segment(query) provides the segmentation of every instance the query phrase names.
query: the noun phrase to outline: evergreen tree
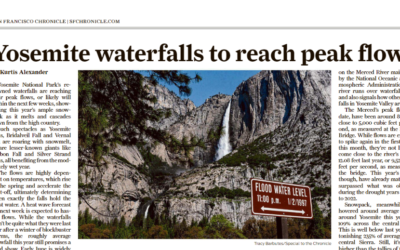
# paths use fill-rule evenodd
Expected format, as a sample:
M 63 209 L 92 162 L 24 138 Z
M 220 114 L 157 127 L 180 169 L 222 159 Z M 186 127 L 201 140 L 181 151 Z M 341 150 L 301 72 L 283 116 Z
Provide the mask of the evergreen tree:
M 200 227 L 204 228 L 208 225 L 208 221 L 207 217 L 203 216 L 202 220 L 198 223 Z
M 177 223 L 174 227 L 174 230 L 175 238 L 184 238 L 184 234 L 185 234 L 188 228 L 187 225 L 186 220 L 184 217 L 181 223 Z
M 190 227 L 197 227 L 197 223 L 193 218 L 190 225 Z
M 111 226 L 114 227 L 118 227 L 119 223 L 119 222 L 118 218 L 114 218 L 111 223 Z
M 142 228 L 144 223 L 143 222 L 144 218 L 143 215 L 140 215 L 135 217 L 134 227 L 137 228 Z
M 311 224 L 307 231 L 307 234 L 309 238 L 314 239 L 321 239 L 325 238 L 324 227 L 323 222 L 324 224 L 324 219 L 321 211 L 318 206 L 317 202 L 314 201 L 312 207 L 313 205 L 313 215 L 314 217 L 312 221 L 311 219 Z
M 208 226 L 207 225 L 206 231 L 208 235 L 207 237 L 210 238 L 218 238 L 222 239 L 223 238 L 227 239 L 246 238 L 240 231 L 235 229 L 233 223 L 231 222 L 227 219 L 221 214 L 219 215 L 214 215 L 211 219 Z
M 168 231 L 163 228 L 163 227 L 159 225 L 155 225 L 151 227 L 148 232 L 148 238 L 153 239 L 163 239 L 167 238 L 168 234 Z
M 203 232 L 202 228 L 196 226 L 192 226 L 194 227 L 190 227 L 185 234 L 185 236 L 183 236 L 187 239 L 200 239 L 204 238 L 204 230 Z
M 126 223 L 124 215 L 123 217 L 122 215 L 119 223 L 119 226 L 117 227 L 125 229 L 126 227 Z
M 161 223 L 161 221 L 158 213 L 156 213 L 154 223 L 154 225 L 160 225 Z
M 258 226 L 257 221 L 255 218 L 249 218 L 245 223 L 242 230 L 243 230 L 243 234 L 249 239 L 255 239 L 262 238 L 261 235 L 260 230 Z
M 176 225 L 177 223 L 177 216 L 175 215 L 173 216 L 172 225 Z
M 307 228 L 307 227 L 309 224 L 307 220 L 305 219 L 299 219 L 289 218 L 288 221 L 288 235 L 290 239 L 306 239 L 307 237 L 307 232 L 306 234 Z
M 88 224 L 92 223 L 92 217 L 89 211 L 89 208 L 86 208 L 83 216 L 83 224 Z

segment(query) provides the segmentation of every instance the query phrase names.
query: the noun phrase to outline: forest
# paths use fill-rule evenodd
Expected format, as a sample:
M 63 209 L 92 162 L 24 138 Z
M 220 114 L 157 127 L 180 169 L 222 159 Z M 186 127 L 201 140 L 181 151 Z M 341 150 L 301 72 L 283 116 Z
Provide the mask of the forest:
M 221 214 L 212 216 L 210 219 L 204 217 L 199 222 L 193 221 L 186 221 L 185 217 L 180 223 L 175 215 L 172 219 L 164 214 L 156 214 L 154 218 L 139 216 L 134 217 L 131 222 L 127 222 L 124 217 L 112 219 L 110 222 L 106 223 L 92 217 L 88 209 L 79 213 L 79 239 L 277 239 L 277 231 L 275 221 L 260 220 L 253 218 L 248 219 L 242 228 L 238 228 Z M 331 239 L 330 227 L 331 229 L 331 216 L 323 217 L 318 205 L 314 202 L 313 206 L 314 220 L 288 218 L 288 234 L 290 239 Z

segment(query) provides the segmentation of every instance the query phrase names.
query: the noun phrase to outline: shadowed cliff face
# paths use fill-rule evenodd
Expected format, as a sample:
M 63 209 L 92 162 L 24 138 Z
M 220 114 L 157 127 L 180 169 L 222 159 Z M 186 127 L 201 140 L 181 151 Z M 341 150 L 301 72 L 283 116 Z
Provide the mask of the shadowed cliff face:
M 331 76 L 330 71 L 263 71 L 258 74 L 241 83 L 237 88 L 232 97 L 231 124 L 231 141 L 235 148 L 252 141 L 262 135 L 274 130 L 281 125 L 286 124 L 291 127 L 299 127 L 309 122 L 309 117 L 314 116 L 324 115 L 319 109 L 326 107 L 330 107 L 330 94 Z
M 193 163 L 195 167 L 212 162 L 214 158 L 216 145 L 217 141 L 208 139 L 210 130 L 216 131 L 220 128 L 225 110 L 232 96 L 220 94 L 215 95 L 209 98 L 200 106 L 196 108 L 191 100 L 187 99 L 182 100 L 174 93 L 163 86 L 159 85 L 155 87 L 150 86 L 150 92 L 157 98 L 157 102 L 153 107 L 160 109 L 169 109 L 172 113 L 170 117 L 163 120 L 156 124 L 151 124 L 151 126 L 166 130 L 175 137 L 181 141 L 184 136 L 189 140 L 194 137 L 205 141 L 206 149 L 196 148 L 191 156 Z M 152 153 L 158 156 L 170 165 L 174 164 L 186 168 L 190 168 L 189 159 L 181 154 L 171 152 L 162 144 L 152 149 Z

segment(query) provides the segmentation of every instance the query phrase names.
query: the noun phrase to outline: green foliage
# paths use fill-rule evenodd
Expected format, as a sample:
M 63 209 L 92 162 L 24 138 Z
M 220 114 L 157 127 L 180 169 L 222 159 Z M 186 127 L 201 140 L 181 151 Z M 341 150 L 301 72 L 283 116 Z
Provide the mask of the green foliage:
M 216 187 L 212 189 L 210 189 L 204 192 L 204 195 L 206 195 L 209 197 L 215 198 L 218 197 L 225 197 L 229 199 L 234 199 L 237 197 L 251 197 L 251 193 L 247 191 L 245 191 L 239 188 L 240 189 L 237 189 L 231 190 L 224 187 Z
M 170 140 L 168 144 L 167 144 L 169 149 L 173 152 L 175 153 L 179 153 L 185 156 L 189 161 L 190 165 L 194 165 L 194 163 L 191 154 L 197 146 L 198 147 L 199 147 L 206 150 L 206 146 L 203 140 L 201 140 L 194 136 L 190 140 L 185 136 L 181 139 L 183 140 L 178 140 L 178 139 L 172 136 L 170 136 Z
M 106 239 L 110 238 L 111 234 L 111 231 L 108 229 L 103 229 L 97 228 L 95 224 L 85 224 L 79 227 L 79 233 L 78 235 L 83 238 L 98 239 Z
M 277 178 L 281 178 L 286 176 L 290 176 L 292 172 L 292 169 L 288 168 L 283 168 L 279 169 L 275 174 L 276 179 Z
M 163 226 L 157 225 L 153 225 L 148 231 L 148 237 L 146 238 L 153 239 L 166 239 L 168 237 L 168 233 L 167 230 L 164 229 Z
M 272 157 L 267 154 L 262 152 L 272 147 L 267 143 L 263 143 L 262 138 L 267 137 L 265 136 L 258 139 L 251 143 L 238 148 L 236 153 L 227 155 L 218 161 L 218 163 L 227 165 L 228 166 L 241 166 L 241 164 L 246 163 L 251 167 L 262 167 L 268 170 L 271 170 L 277 168 L 272 162 L 279 160 L 284 155 L 277 157 Z M 291 154 L 290 157 L 294 157 Z
M 313 215 L 314 217 L 312 221 L 311 219 L 311 224 L 307 231 L 307 234 L 310 238 L 315 239 L 324 239 L 325 237 L 324 223 L 324 219 L 321 211 L 319 208 L 318 204 L 315 202 L 313 202 Z
M 159 183 L 166 180 L 168 177 L 173 175 L 174 173 L 173 169 L 165 162 L 159 157 L 158 156 L 151 153 L 149 148 L 145 148 L 139 147 L 140 152 L 144 160 L 144 164 L 139 165 L 137 168 L 139 172 L 150 177 L 150 180 L 155 183 Z
M 215 129 L 210 129 L 208 133 L 207 139 L 211 141 L 214 141 L 218 139 L 214 130 Z
M 233 228 L 233 224 L 226 219 L 223 215 L 214 215 L 211 219 L 209 224 L 209 228 L 211 228 L 218 231 L 222 231 L 225 228 Z
M 212 210 L 213 208 L 214 210 L 215 204 L 216 203 L 211 202 L 209 204 Z
M 247 162 L 248 162 L 250 166 L 257 167 L 257 166 L 267 168 L 265 169 L 271 170 L 276 168 L 277 167 L 273 164 L 272 163 L 273 159 L 271 159 L 268 155 L 264 154 L 255 154 L 248 157 Z
M 203 229 L 203 228 L 196 226 L 192 226 L 185 232 L 184 237 L 184 238 L 189 239 L 201 239 L 205 238 L 205 233 Z
M 270 222 L 263 220 L 257 220 L 254 218 L 249 218 L 245 223 L 242 229 L 244 236 L 250 239 L 272 239 L 277 237 L 276 224 L 275 222 Z
M 325 197 L 326 196 L 331 194 L 331 187 L 314 187 L 314 188 L 311 193 L 311 195 L 313 198 L 321 196 Z
M 144 197 L 141 199 L 141 203 L 143 204 L 151 200 L 151 198 L 149 197 Z
M 211 219 L 207 227 L 206 228 L 206 232 L 207 238 L 222 239 L 227 239 L 225 238 L 234 239 L 240 239 L 240 238 L 244 239 L 246 238 L 242 233 L 240 230 L 235 229 L 233 224 L 222 215 L 218 215 L 214 215 Z
M 228 155 L 219 160 L 218 163 L 222 164 L 226 164 L 228 166 L 240 166 L 241 164 L 246 162 L 246 156 L 238 153 L 232 155 Z
M 88 209 L 83 212 L 79 212 L 78 217 L 79 225 L 78 237 L 81 239 L 126 239 L 130 238 L 141 239 L 243 239 L 247 238 L 252 239 L 273 239 L 277 237 L 276 226 L 275 221 L 258 220 L 251 218 L 245 222 L 242 229 L 235 228 L 233 224 L 221 214 L 212 216 L 209 221 L 205 216 L 198 223 L 192 220 L 189 226 L 185 219 L 178 223 L 176 216 L 168 217 L 166 213 L 156 214 L 154 219 L 149 217 L 145 219 L 140 215 L 133 218 L 129 225 L 126 222 L 124 217 L 111 219 L 111 222 L 105 223 L 93 218 Z M 330 238 L 330 215 L 324 219 L 318 207 L 315 202 L 313 206 L 314 220 L 296 219 L 288 218 L 289 239 L 317 239 Z
M 132 165 L 127 159 L 114 152 L 115 153 L 111 153 L 112 156 L 121 161 L 129 165 Z
M 308 220 L 302 219 L 296 219 L 288 218 L 288 235 L 290 239 L 305 239 L 309 238 L 306 232 L 309 225 L 309 224 Z
M 128 227 L 123 216 L 119 221 L 116 217 L 109 223 L 103 223 L 97 220 L 94 220 L 87 209 L 83 214 L 80 211 L 78 216 L 79 222 L 79 229 L 78 234 L 80 239 L 103 239 L 107 238 L 122 239 L 132 238 L 141 239 L 192 239 L 235 238 L 245 238 L 241 231 L 234 228 L 232 223 L 227 220 L 223 215 L 216 215 L 211 218 L 210 223 L 205 216 L 199 223 L 192 221 L 190 227 L 184 218 L 179 224 L 175 215 L 172 220 L 164 214 L 160 215 L 156 214 L 155 219 L 149 218 L 145 219 L 141 216 L 134 217 Z
M 203 217 L 198 224 L 199 227 L 204 228 L 208 226 L 208 221 L 207 217 Z
M 219 140 L 224 134 L 225 133 L 224 130 L 225 127 L 224 126 L 220 126 L 219 128 L 215 130 L 211 128 L 208 132 L 207 137 L 208 141 L 213 142 L 215 142 Z
M 331 227 L 331 213 L 330 213 L 325 217 L 324 218 L 324 225 L 325 229 L 329 229 L 330 231 Z
M 321 221 L 325 221 L 330 223 L 330 216 L 322 219 L 322 213 L 317 213 L 317 218 L 315 218 L 316 214 L 316 210 L 314 210 L 314 220 L 299 219 L 291 218 L 287 218 L 288 226 L 288 233 L 289 239 L 330 239 L 330 225 L 325 227 L 321 223 Z M 258 239 L 269 238 L 267 239 L 277 238 L 277 232 L 276 225 L 275 221 L 256 220 L 255 218 L 249 218 L 245 223 L 242 229 L 243 233 L 247 238 L 252 239 Z M 320 224 L 318 225 L 319 230 L 316 230 L 316 224 Z
M 178 224 L 174 225 L 173 232 L 174 230 L 174 237 L 177 238 L 184 238 L 186 232 L 188 228 L 185 218 L 184 218 L 181 223 L 176 223 Z

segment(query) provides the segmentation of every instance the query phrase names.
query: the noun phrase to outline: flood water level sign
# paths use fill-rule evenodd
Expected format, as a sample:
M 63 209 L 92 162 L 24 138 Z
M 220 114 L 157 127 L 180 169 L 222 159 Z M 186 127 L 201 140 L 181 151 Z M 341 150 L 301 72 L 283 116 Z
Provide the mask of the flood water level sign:
M 313 219 L 312 207 L 311 192 L 310 187 L 302 185 L 268 181 L 251 178 L 251 185 L 252 213 L 254 215 L 260 215 L 282 217 Z

